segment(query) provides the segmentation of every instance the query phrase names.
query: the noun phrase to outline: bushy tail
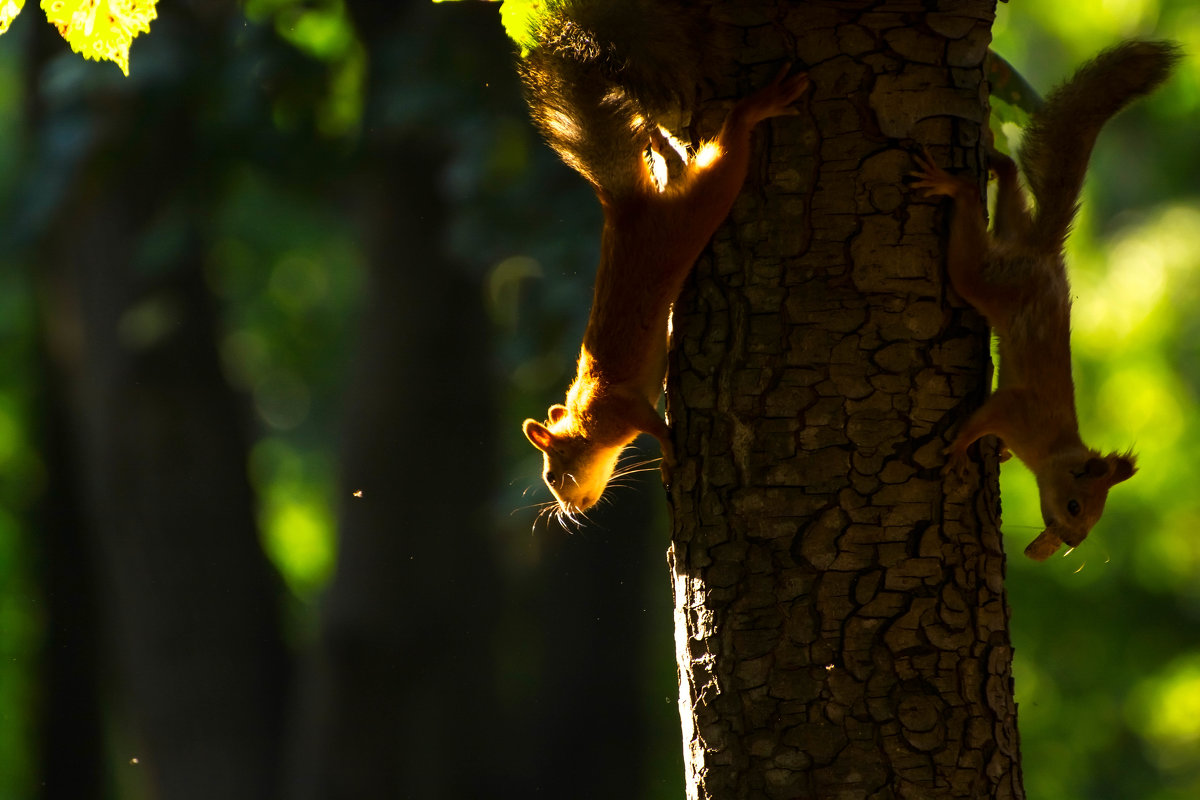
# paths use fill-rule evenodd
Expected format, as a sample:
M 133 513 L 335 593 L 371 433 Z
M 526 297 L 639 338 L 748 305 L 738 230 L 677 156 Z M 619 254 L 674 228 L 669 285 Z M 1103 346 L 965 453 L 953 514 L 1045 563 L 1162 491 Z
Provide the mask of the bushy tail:
M 535 45 L 519 66 L 534 122 L 564 161 L 591 182 L 600 193 L 615 198 L 644 188 L 643 151 L 649 141 L 650 121 L 665 109 L 677 106 L 694 89 L 697 54 L 693 51 L 695 39 L 684 12 L 671 3 L 649 0 L 551 0 L 547 11 L 534 30 Z
M 1071 79 L 1054 90 L 1033 117 L 1024 134 L 1020 154 L 1021 165 L 1037 204 L 1034 226 L 1034 236 L 1049 247 L 1061 247 L 1076 213 L 1079 195 L 1094 142 L 1104 124 L 1131 101 L 1152 91 L 1166 79 L 1180 55 L 1177 46 L 1168 42 L 1130 41 L 1103 52 L 1080 68 Z

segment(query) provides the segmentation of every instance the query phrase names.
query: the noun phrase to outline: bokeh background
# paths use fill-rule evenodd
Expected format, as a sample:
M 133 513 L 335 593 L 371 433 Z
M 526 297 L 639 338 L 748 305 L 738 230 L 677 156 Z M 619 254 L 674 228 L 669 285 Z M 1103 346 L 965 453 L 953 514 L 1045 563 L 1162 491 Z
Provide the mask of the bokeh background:
M 429 651 L 445 649 L 461 693 L 416 669 L 397 672 L 383 706 L 424 696 L 453 718 L 471 758 L 434 744 L 425 755 L 434 797 L 470 796 L 452 772 L 474 772 L 492 796 L 678 798 L 683 796 L 664 503 L 653 471 L 614 493 L 589 526 L 568 533 L 540 518 L 539 460 L 518 431 L 523 417 L 540 417 L 569 381 L 588 306 L 601 217 L 592 193 L 540 143 L 528 124 L 495 5 L 398 3 L 387 21 L 349 0 L 248 0 L 244 4 L 163 1 L 151 33 L 133 44 L 130 75 L 71 54 L 31 2 L 0 45 L 0 799 L 156 796 L 136 692 L 122 663 L 109 581 L 97 561 L 95 503 L 70 487 L 95 466 L 79 423 L 89 387 L 67 387 L 59 337 L 84 325 L 58 290 L 79 276 L 68 265 L 113 207 L 149 206 L 113 237 L 132 266 L 119 279 L 132 298 L 113 313 L 122 343 L 153 343 L 173 329 L 172 307 L 154 303 L 154 287 L 176 281 L 205 312 L 198 335 L 219 361 L 214 377 L 235 413 L 239 445 L 224 466 L 251 490 L 247 507 L 271 576 L 280 704 L 300 708 L 307 667 L 323 651 L 335 610 L 353 606 L 361 561 L 395 567 L 375 611 L 420 662 L 441 670 Z M 1190 800 L 1200 796 L 1200 463 L 1200 105 L 1200 7 L 1192 0 L 1065 1 L 1000 5 L 993 46 L 1043 92 L 1101 48 L 1127 37 L 1172 37 L 1190 53 L 1169 86 L 1108 125 L 1096 151 L 1070 250 L 1078 404 L 1085 441 L 1104 450 L 1136 447 L 1142 470 L 1113 493 L 1103 522 L 1082 550 L 1040 566 L 1013 555 L 1008 577 L 1026 790 L 1036 800 Z M 1015 460 L 1002 470 L 1005 543 L 1014 555 L 1041 529 L 1033 480 Z M 372 551 L 356 515 L 366 504 L 393 545 Z M 277 725 L 288 750 L 306 716 L 284 710 Z M 176 620 L 183 639 L 194 621 L 183 609 Z M 67 762 L 82 782 L 63 781 Z

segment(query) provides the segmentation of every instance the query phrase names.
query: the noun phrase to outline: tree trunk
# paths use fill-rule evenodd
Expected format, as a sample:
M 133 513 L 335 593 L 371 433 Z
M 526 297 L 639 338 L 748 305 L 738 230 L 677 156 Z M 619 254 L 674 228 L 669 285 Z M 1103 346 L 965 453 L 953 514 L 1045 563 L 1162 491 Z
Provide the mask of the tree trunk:
M 37 439 L 45 466 L 45 490 L 39 501 L 34 526 L 41 533 L 31 543 L 45 610 L 45 637 L 38 670 L 44 699 L 41 722 L 39 778 L 41 800 L 72 800 L 83 797 L 104 797 L 107 788 L 104 759 L 101 640 L 96 606 L 95 565 L 81 554 L 88 553 L 91 543 L 83 510 L 75 440 L 66 435 L 70 423 L 63 386 L 57 385 L 45 352 L 38 352 Z
M 348 393 L 343 444 L 338 566 L 323 603 L 321 642 L 300 693 L 299 757 L 289 770 L 292 798 L 479 797 L 492 774 L 489 749 L 470 744 L 487 740 L 490 683 L 480 677 L 480 664 L 489 664 L 496 596 L 494 563 L 486 536 L 492 474 L 490 394 L 485 390 L 488 356 L 478 291 L 437 249 L 446 211 L 436 200 L 436 176 L 444 164 L 441 157 L 411 143 L 372 163 L 391 163 L 391 171 L 362 176 L 383 190 L 370 193 L 370 274 L 356 366 Z M 470 375 L 470 391 L 465 390 L 462 375 Z M 431 438 L 431 426 L 445 426 Z
M 994 2 L 718 3 L 714 11 L 729 41 L 745 41 L 738 78 L 712 76 L 722 98 L 744 94 L 767 79 L 782 60 L 808 66 L 814 89 L 799 118 L 771 120 L 758 135 L 759 167 L 676 308 L 669 400 L 680 464 L 672 477 L 673 537 L 669 557 L 674 583 L 684 751 L 690 798 L 1022 798 L 994 451 L 964 485 L 941 475 L 943 447 L 986 390 L 988 347 L 983 320 L 949 293 L 943 265 L 945 211 L 905 187 L 914 146 L 928 145 L 939 160 L 982 176 L 986 93 L 982 77 Z

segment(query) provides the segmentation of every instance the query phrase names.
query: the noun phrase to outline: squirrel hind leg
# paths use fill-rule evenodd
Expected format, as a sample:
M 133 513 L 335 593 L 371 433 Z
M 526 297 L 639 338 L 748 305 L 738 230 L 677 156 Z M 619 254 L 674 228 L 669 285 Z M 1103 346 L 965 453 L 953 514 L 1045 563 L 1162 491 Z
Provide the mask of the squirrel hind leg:
M 996 188 L 995 205 L 992 223 L 993 234 L 997 240 L 1021 239 L 1026 236 L 1032 227 L 1032 219 L 1025 194 L 1020 185 L 1016 163 L 1010 157 L 989 148 L 988 157 L 989 170 L 996 176 Z

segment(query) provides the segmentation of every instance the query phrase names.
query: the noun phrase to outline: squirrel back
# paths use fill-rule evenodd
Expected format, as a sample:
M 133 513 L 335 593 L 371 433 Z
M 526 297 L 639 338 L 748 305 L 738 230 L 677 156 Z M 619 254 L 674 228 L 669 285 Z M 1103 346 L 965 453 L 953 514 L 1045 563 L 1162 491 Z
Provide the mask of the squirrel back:
M 1106 50 L 1084 65 L 1067 81 L 1050 93 L 1025 130 L 1019 156 L 1022 169 L 1037 205 L 1033 220 L 1032 239 L 1046 248 L 1061 248 L 1077 211 L 1080 192 L 1095 140 L 1105 123 L 1133 100 L 1150 93 L 1169 76 L 1172 66 L 1180 57 L 1178 47 L 1170 42 L 1129 41 Z
M 694 70 L 699 61 L 692 18 L 672 3 L 647 0 L 552 0 L 533 30 L 534 45 L 518 67 L 535 124 L 566 163 L 588 180 L 605 202 L 651 191 L 650 176 L 642 156 L 661 116 L 684 105 L 697 84 Z

